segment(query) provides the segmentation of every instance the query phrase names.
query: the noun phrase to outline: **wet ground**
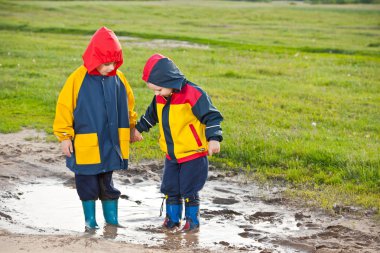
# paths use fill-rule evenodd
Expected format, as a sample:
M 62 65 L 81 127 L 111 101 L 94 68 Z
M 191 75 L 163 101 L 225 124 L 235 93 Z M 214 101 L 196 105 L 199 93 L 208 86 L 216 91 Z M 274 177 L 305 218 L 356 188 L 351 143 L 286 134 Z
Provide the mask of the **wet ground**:
M 100 229 L 86 236 L 143 245 L 149 248 L 174 251 L 186 248 L 195 251 L 232 252 L 380 252 L 380 225 L 368 218 L 349 215 L 329 215 L 321 211 L 308 209 L 298 203 L 282 197 L 283 188 L 279 187 L 259 186 L 242 175 L 235 173 L 219 171 L 211 167 L 209 179 L 201 193 L 201 227 L 198 233 L 167 232 L 161 228 L 163 217 L 159 217 L 162 197 L 159 191 L 160 177 L 162 173 L 162 162 L 147 161 L 137 164 L 132 164 L 130 170 L 115 173 L 115 185 L 122 193 L 119 203 L 119 221 L 123 227 L 104 225 L 100 201 L 97 201 L 97 219 Z M 68 235 L 80 234 L 84 232 L 84 223 L 81 205 L 76 192 L 72 174 L 64 168 L 63 159 L 57 143 L 47 143 L 43 141 L 43 135 L 30 130 L 18 134 L 0 136 L 0 229 L 6 230 L 11 234 Z

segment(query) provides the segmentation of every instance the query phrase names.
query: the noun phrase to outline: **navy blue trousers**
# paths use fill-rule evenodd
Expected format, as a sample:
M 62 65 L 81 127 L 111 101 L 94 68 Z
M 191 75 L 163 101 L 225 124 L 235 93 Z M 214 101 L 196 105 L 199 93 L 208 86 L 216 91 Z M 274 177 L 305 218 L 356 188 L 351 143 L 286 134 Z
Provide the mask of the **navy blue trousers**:
M 79 198 L 83 201 L 100 199 L 101 200 L 109 200 L 118 199 L 122 193 L 114 187 L 112 177 L 112 171 L 110 172 L 104 173 L 96 175 L 75 175 L 75 179 L 76 187 Z
M 205 156 L 183 163 L 178 163 L 175 161 L 165 159 L 165 164 L 162 182 L 161 187 L 161 192 L 169 197 L 180 197 L 194 199 L 199 199 L 198 193 L 204 186 L 208 176 L 208 158 Z

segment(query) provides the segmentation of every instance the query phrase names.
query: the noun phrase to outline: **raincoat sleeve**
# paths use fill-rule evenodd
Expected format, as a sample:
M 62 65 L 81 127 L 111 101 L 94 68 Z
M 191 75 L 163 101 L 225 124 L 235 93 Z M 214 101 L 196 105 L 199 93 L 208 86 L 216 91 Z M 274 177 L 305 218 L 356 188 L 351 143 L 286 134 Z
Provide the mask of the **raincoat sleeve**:
M 59 95 L 57 103 L 56 110 L 55 118 L 53 126 L 54 135 L 61 141 L 74 138 L 75 134 L 73 126 L 73 114 L 76 104 L 76 100 L 79 89 L 84 77 L 84 74 L 81 78 L 81 71 L 76 70 L 73 74 L 72 73 L 66 81 Z
M 221 114 L 214 106 L 211 101 L 210 97 L 201 89 L 202 94 L 192 108 L 193 113 L 198 119 L 202 123 L 206 125 L 206 137 L 208 141 L 212 140 L 223 141 L 222 133 L 221 122 L 223 120 L 223 116 Z
M 137 121 L 137 112 L 134 111 L 135 101 L 133 92 L 129 84 L 124 75 L 124 74 L 119 71 L 118 70 L 118 75 L 121 79 L 126 89 L 128 98 L 128 106 L 129 114 L 130 128 L 135 128 Z
M 156 106 L 156 97 L 155 95 L 151 103 L 147 109 L 144 115 L 142 115 L 139 121 L 136 126 L 136 128 L 140 133 L 144 132 L 148 132 L 151 127 L 155 126 L 158 121 Z

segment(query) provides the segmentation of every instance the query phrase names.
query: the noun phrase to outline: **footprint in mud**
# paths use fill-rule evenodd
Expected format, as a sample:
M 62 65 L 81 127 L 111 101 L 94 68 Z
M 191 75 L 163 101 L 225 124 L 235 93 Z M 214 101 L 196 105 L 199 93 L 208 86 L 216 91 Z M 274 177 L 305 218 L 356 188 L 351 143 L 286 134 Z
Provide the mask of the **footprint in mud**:
M 223 198 L 217 197 L 212 200 L 212 201 L 214 204 L 227 205 L 232 205 L 240 202 L 236 199 L 232 197 L 227 198 Z
M 221 216 L 225 218 L 230 220 L 235 218 L 235 216 L 239 216 L 243 214 L 232 210 L 226 209 L 222 209 L 224 210 L 204 210 L 201 215 L 201 217 L 206 218 L 204 219 L 209 219 L 213 218 L 217 216 Z
M 278 213 L 274 212 L 260 212 L 260 211 L 246 217 L 246 219 L 252 222 L 268 222 L 273 223 L 277 222 L 282 223 L 282 221 L 280 217 L 278 217 Z

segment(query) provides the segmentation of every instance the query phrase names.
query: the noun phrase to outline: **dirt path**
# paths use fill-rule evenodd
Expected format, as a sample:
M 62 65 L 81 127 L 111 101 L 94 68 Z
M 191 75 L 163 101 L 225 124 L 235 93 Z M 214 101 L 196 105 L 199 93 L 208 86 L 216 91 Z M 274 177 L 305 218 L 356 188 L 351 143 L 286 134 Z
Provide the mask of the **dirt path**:
M 44 134 L 29 129 L 15 134 L 0 135 L 0 252 L 169 252 L 270 252 L 380 252 L 380 225 L 373 222 L 367 217 L 357 217 L 345 215 L 330 216 L 320 211 L 303 208 L 282 197 L 280 187 L 265 188 L 248 181 L 243 176 L 232 173 L 223 173 L 211 168 L 209 180 L 201 193 L 201 229 L 197 234 L 171 233 L 160 228 L 163 218 L 158 216 L 162 200 L 159 191 L 159 185 L 162 168 L 162 162 L 150 161 L 131 165 L 128 171 L 115 173 L 115 186 L 123 192 L 119 204 L 119 221 L 124 227 L 118 228 L 104 224 L 99 201 L 97 211 L 97 220 L 101 228 L 92 234 L 84 232 L 81 205 L 75 190 L 72 173 L 66 168 L 57 143 L 44 143 Z

